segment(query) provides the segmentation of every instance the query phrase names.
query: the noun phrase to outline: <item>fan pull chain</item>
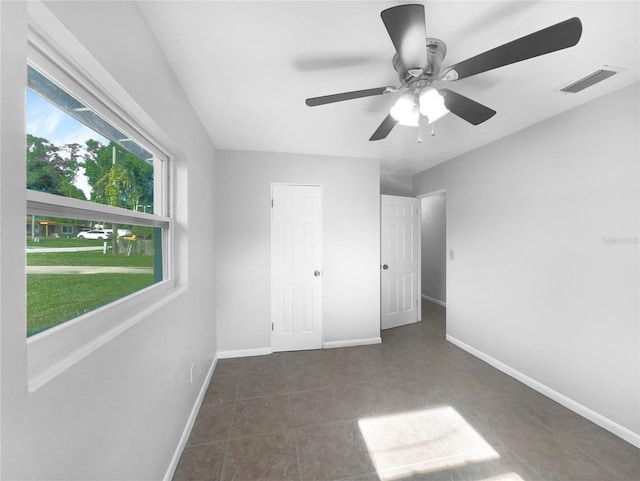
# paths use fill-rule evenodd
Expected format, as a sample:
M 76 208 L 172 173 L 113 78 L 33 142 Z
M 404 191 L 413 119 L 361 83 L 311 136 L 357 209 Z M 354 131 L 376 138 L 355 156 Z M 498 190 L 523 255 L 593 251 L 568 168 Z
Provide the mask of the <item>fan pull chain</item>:
M 422 116 L 421 114 L 418 118 L 418 136 L 417 141 L 418 143 L 422 143 L 422 138 L 421 134 L 422 128 Z
M 431 136 L 435 136 L 435 122 L 434 122 L 430 125 L 432 125 Z

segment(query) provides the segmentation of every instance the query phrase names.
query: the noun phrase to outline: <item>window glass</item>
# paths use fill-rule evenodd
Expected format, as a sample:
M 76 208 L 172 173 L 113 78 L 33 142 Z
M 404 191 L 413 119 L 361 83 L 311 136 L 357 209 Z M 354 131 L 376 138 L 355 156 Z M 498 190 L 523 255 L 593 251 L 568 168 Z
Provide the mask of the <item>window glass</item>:
M 151 154 L 31 67 L 28 67 L 27 114 L 27 188 L 33 190 L 144 212 L 153 212 L 154 192 L 154 160 Z
M 27 242 L 26 253 L 27 275 L 27 335 L 30 336 L 140 290 L 162 280 L 161 228 L 124 224 L 107 223 L 29 215 L 26 220 Z
M 26 237 L 27 293 L 27 335 L 31 336 L 139 291 L 166 279 L 163 267 L 164 244 L 169 226 L 168 220 L 156 220 L 155 209 L 164 210 L 153 201 L 164 196 L 154 191 L 165 187 L 154 180 L 155 170 L 162 165 L 152 154 L 33 68 L 28 66 L 26 145 L 26 189 L 48 194 L 34 202 L 27 201 Z M 81 200 L 83 207 L 61 198 L 57 196 Z

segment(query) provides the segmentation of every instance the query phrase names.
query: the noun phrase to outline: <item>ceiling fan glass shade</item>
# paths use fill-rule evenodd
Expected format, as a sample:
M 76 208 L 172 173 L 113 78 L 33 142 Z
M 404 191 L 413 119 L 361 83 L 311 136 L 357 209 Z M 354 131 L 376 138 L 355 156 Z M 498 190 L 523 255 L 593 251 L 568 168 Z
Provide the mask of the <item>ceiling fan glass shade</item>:
M 386 9 L 381 12 L 381 17 L 391 39 L 397 53 L 403 65 L 412 75 L 421 73 L 427 67 L 426 36 L 425 9 L 423 5 L 417 4 L 409 4 L 407 5 L 400 5 Z
M 407 115 L 401 119 L 398 123 L 403 126 L 414 127 L 418 127 L 420 118 L 420 111 L 417 105 L 415 105 L 412 111 Z
M 397 100 L 390 110 L 390 114 L 395 120 L 404 125 L 405 122 L 410 122 L 413 116 L 414 108 L 416 105 L 416 101 L 414 95 L 408 92 L 401 95 Z
M 428 123 L 430 124 L 438 120 L 450 112 L 445 105 L 444 99 L 435 88 L 428 86 L 421 90 L 419 97 L 420 113 L 428 118 Z

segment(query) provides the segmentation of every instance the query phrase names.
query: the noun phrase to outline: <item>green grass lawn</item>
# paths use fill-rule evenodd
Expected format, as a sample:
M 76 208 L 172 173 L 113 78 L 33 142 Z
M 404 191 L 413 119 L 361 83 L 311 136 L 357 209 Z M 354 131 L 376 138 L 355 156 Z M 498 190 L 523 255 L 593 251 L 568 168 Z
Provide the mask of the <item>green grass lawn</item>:
M 66 238 L 40 237 L 38 242 L 33 242 L 32 237 L 26 237 L 26 245 L 30 247 L 75 247 L 98 246 L 102 246 L 105 241 L 101 241 L 93 239 L 79 239 L 74 237 Z
M 115 255 L 110 252 L 105 254 L 101 251 L 81 251 L 79 252 L 63 252 L 41 253 L 27 253 L 27 265 L 76 266 L 121 266 L 144 267 L 153 267 L 153 256 L 145 255 Z
M 154 274 L 27 274 L 27 335 L 30 336 L 133 293 L 154 283 Z M 150 255 L 114 255 L 109 251 L 105 254 L 100 251 L 26 253 L 26 262 L 28 266 L 109 266 L 154 267 L 154 257 Z M 36 247 L 53 247 L 102 246 L 103 241 L 75 239 L 52 239 L 44 238 L 38 243 L 26 242 Z
M 98 274 L 76 275 L 46 274 L 28 274 L 27 279 L 27 335 L 30 336 L 66 321 L 151 285 L 154 281 L 153 274 Z

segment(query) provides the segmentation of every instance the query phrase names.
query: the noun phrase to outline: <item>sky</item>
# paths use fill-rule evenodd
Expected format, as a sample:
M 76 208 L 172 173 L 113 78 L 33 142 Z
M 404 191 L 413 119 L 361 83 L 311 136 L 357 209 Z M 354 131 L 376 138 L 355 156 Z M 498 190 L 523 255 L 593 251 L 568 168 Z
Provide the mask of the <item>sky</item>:
M 78 121 L 28 89 L 27 90 L 27 107 L 26 130 L 28 134 L 47 139 L 53 144 L 60 147 L 66 144 L 75 143 L 84 145 L 85 141 L 91 139 L 96 140 L 106 145 L 109 141 L 93 130 Z M 88 199 L 92 191 L 82 167 L 77 176 L 75 185 L 84 191 Z

